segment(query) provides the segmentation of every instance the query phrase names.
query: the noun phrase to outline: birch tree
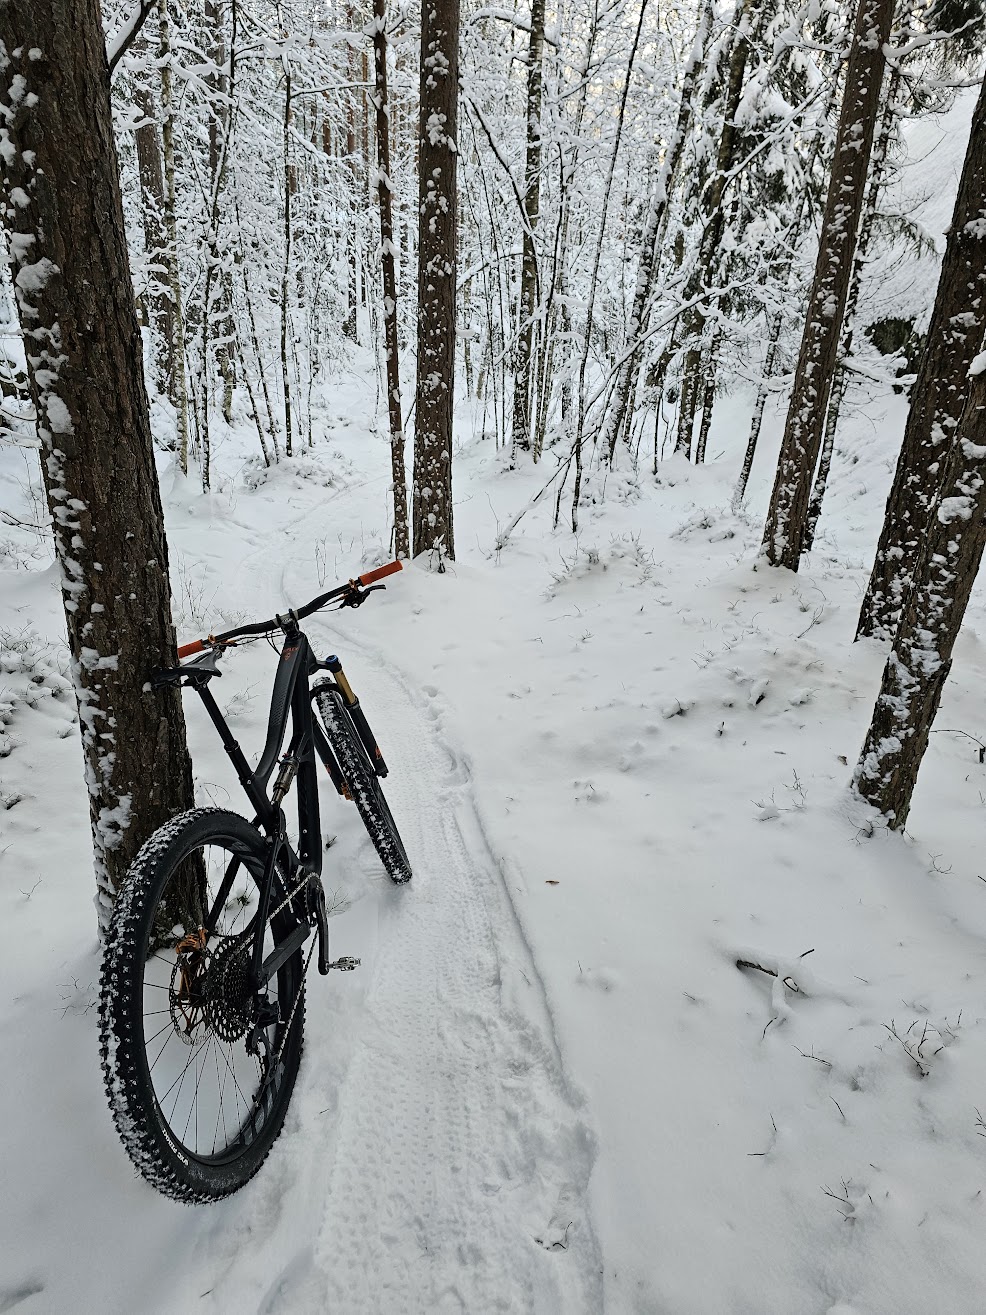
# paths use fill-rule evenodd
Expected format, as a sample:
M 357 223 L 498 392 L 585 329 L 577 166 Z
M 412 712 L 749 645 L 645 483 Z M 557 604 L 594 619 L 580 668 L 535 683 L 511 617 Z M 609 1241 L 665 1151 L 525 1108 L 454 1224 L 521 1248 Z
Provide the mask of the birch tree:
M 125 242 L 104 38 L 97 0 L 50 0 L 44 5 L 0 0 L 0 153 L 4 162 L 2 190 L 16 296 L 42 450 L 42 464 L 58 562 L 90 802 L 100 923 L 105 925 L 116 889 L 142 839 L 161 823 L 194 802 L 180 694 L 148 691 L 147 672 L 175 660 L 167 550 L 155 471 L 139 334 Z

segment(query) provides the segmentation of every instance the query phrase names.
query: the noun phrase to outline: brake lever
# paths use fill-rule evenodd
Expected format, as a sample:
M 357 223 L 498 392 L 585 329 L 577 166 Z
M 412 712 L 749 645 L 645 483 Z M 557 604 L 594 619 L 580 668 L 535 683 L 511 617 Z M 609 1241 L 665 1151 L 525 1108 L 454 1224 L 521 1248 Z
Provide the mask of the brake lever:
M 365 602 L 369 594 L 378 590 L 385 590 L 387 585 L 377 584 L 365 587 L 354 584 L 343 599 L 339 606 L 357 608 Z
M 211 647 L 191 661 L 170 669 L 158 669 L 151 673 L 149 683 L 152 689 L 157 689 L 169 684 L 178 684 L 186 681 L 190 685 L 201 685 L 213 676 L 221 677 L 223 673 L 218 666 L 218 660 L 222 653 L 222 649 Z

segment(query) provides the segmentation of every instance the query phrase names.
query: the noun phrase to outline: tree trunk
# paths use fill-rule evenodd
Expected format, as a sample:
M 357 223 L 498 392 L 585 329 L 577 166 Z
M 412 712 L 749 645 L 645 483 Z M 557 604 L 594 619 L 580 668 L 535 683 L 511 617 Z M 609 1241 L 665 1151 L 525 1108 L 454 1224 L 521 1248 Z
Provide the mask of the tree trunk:
M 841 408 L 848 386 L 848 360 L 852 347 L 857 307 L 883 183 L 887 158 L 896 115 L 896 101 L 900 77 L 899 71 L 895 69 L 888 80 L 879 132 L 874 147 L 866 199 L 853 266 L 852 279 L 846 305 L 838 360 L 827 413 L 819 463 L 812 488 L 804 534 L 803 552 L 811 552 L 830 473 Z
M 166 395 L 176 407 L 179 397 L 175 376 L 175 339 L 174 316 L 169 286 L 167 243 L 164 220 L 165 208 L 164 172 L 157 123 L 157 107 L 149 88 L 139 86 L 135 92 L 135 103 L 143 121 L 134 134 L 141 191 L 141 208 L 146 256 L 150 267 L 151 290 L 148 298 L 151 321 L 155 382 L 158 393 Z
M 818 457 L 848 294 L 885 65 L 884 46 L 888 40 L 895 0 L 859 0 L 852 38 L 839 126 L 811 293 L 763 542 L 763 553 L 770 564 L 796 570 L 800 562 L 812 479 Z
M 573 446 L 575 473 L 572 501 L 572 531 L 577 533 L 583 467 L 582 452 L 587 414 L 586 375 L 591 348 L 594 323 L 594 313 L 608 213 L 616 167 L 626 120 L 626 107 L 644 22 L 648 0 L 640 0 L 635 34 L 628 53 L 626 68 L 616 121 L 616 126 L 601 201 L 601 211 L 588 293 L 582 350 L 579 361 L 576 430 Z
M 161 75 L 162 138 L 165 192 L 165 221 L 167 236 L 167 263 L 174 331 L 172 347 L 173 363 L 171 398 L 176 407 L 180 468 L 187 475 L 189 455 L 189 403 L 185 351 L 185 333 L 184 310 L 178 254 L 175 153 L 174 149 L 170 22 L 168 8 L 169 0 L 158 0 L 159 24 L 159 56 Z
M 346 171 L 348 176 L 349 192 L 346 203 L 349 214 L 348 231 L 344 236 L 347 264 L 347 312 L 342 328 L 343 333 L 354 342 L 358 342 L 359 277 L 356 238 L 358 197 L 360 189 L 356 159 L 356 107 L 358 96 L 356 89 L 352 88 L 346 93 Z M 357 57 L 354 48 L 347 44 L 346 51 L 347 80 L 352 83 L 357 81 Z M 346 13 L 347 25 L 352 29 L 356 24 L 356 15 L 352 6 L 347 4 Z
M 737 512 L 743 503 L 760 435 L 765 407 L 769 391 L 769 381 L 773 375 L 783 324 L 783 310 L 777 310 L 771 325 L 763 372 L 758 388 L 744 460 L 732 499 L 732 509 Z M 821 144 L 820 134 L 816 132 L 804 171 L 804 183 L 792 223 L 788 231 L 786 243 L 788 253 L 782 264 L 780 278 L 789 294 L 795 252 L 799 243 L 803 224 L 807 213 L 811 180 Z M 834 90 L 830 90 L 820 110 L 820 119 L 828 118 Z
M 224 19 L 224 0 L 205 0 L 204 10 L 209 56 L 218 71 L 208 73 L 204 80 L 214 98 L 209 110 L 209 152 L 210 208 L 208 242 L 208 294 L 204 306 L 207 336 L 211 334 L 216 361 L 223 384 L 222 411 L 227 424 L 232 424 L 232 405 L 235 374 L 232 351 L 235 335 L 231 306 L 231 281 L 226 263 L 228 254 L 221 249 L 219 238 L 222 193 L 224 189 L 229 135 L 231 128 L 231 111 L 224 98 L 233 95 L 232 70 L 235 59 L 236 12 L 233 8 L 233 29 L 230 56 L 231 76 L 224 73 L 227 58 Z
M 192 804 L 192 779 L 178 690 L 151 693 L 145 683 L 152 668 L 176 662 L 167 554 L 142 366 L 141 344 L 126 248 L 103 31 L 97 0 L 48 0 L 42 6 L 0 0 L 7 65 L 0 89 L 6 151 L 2 180 L 18 308 L 28 350 L 30 388 L 38 419 L 48 504 L 51 511 L 81 728 L 93 831 L 100 924 L 105 927 L 115 891 L 144 837 L 169 817 Z
M 403 428 L 400 385 L 396 273 L 393 220 L 393 189 L 390 170 L 390 130 L 387 74 L 386 0 L 373 0 L 373 39 L 375 82 L 373 102 L 375 108 L 378 169 L 378 195 L 381 235 L 381 255 L 384 308 L 383 316 L 386 360 L 386 380 L 392 463 L 395 539 L 395 555 L 402 559 L 410 556 Z
M 413 553 L 436 552 L 440 558 L 454 558 L 451 464 L 455 353 L 457 244 L 457 145 L 459 0 L 427 0 L 422 8 L 419 114 L 418 338 L 413 493 Z
M 705 373 L 702 400 L 702 413 L 694 460 L 696 464 L 703 464 L 705 460 L 708 436 L 710 431 L 716 388 L 716 370 L 720 336 L 716 334 L 705 356 Z
M 535 240 L 540 211 L 541 125 L 543 79 L 542 61 L 545 19 L 545 0 L 532 0 L 527 75 L 527 148 L 523 200 L 524 220 L 518 340 L 516 345 L 512 422 L 512 450 L 531 450 L 531 415 L 532 393 L 530 374 L 534 315 L 537 307 L 539 280 Z
M 925 348 L 914 387 L 903 443 L 870 578 L 861 608 L 856 637 L 889 638 L 893 633 L 933 511 L 944 459 L 962 411 L 968 369 L 986 327 L 986 239 L 982 234 L 986 210 L 986 86 L 977 102 Z
M 676 454 L 683 454 L 686 458 L 690 457 L 694 417 L 697 409 L 702 357 L 701 353 L 696 347 L 691 347 L 685 352 L 680 383 L 676 441 L 674 450 Z
M 829 402 L 819 459 L 809 503 L 803 539 L 803 552 L 811 552 L 830 473 L 841 406 L 845 396 L 848 380 L 846 369 L 840 364 L 837 368 L 835 381 Z M 851 335 L 847 335 L 846 340 L 848 352 Z
M 715 285 L 726 224 L 725 193 L 730 171 L 735 163 L 738 134 L 736 118 L 740 105 L 747 64 L 751 48 L 751 28 L 758 26 L 763 16 L 762 7 L 751 20 L 749 0 L 737 0 L 733 18 L 734 34 L 729 59 L 723 105 L 723 117 L 714 173 L 702 197 L 701 209 L 704 216 L 704 225 L 694 272 L 686 285 L 683 300 L 688 302 Z M 689 454 L 701 390 L 703 345 L 701 341 L 710 312 L 718 298 L 713 295 L 708 306 L 697 306 L 684 314 L 684 334 L 697 342 L 686 351 L 679 403 L 678 428 L 675 451 Z
M 657 179 L 642 237 L 634 297 L 625 341 L 631 346 L 638 342 L 643 332 L 662 253 L 660 240 L 666 221 L 669 201 L 693 115 L 692 99 L 698 74 L 701 70 L 711 22 L 711 2 L 706 0 L 700 15 L 694 41 L 684 69 L 676 126 L 669 142 L 663 146 L 663 161 Z M 636 391 L 642 352 L 637 345 L 619 371 L 604 436 L 604 450 L 612 461 L 618 439 L 624 431 L 628 412 Z
M 289 377 L 290 273 L 292 254 L 292 216 L 291 207 L 293 188 L 292 170 L 290 153 L 292 104 L 291 99 L 292 77 L 286 54 L 283 58 L 285 81 L 285 96 L 282 137 L 283 147 L 283 227 L 284 261 L 282 271 L 280 306 L 280 360 L 283 397 L 283 413 L 285 436 L 285 455 L 290 458 L 293 454 L 293 428 Z
M 902 611 L 899 627 L 884 671 L 881 690 L 854 777 L 854 785 L 864 799 L 886 816 L 891 830 L 904 828 L 918 772 L 951 664 L 953 648 L 986 545 L 986 351 L 973 359 L 971 386 L 946 461 L 941 493 L 925 530 L 923 547 Z
M 758 389 L 752 417 L 749 438 L 740 474 L 733 495 L 731 504 L 734 511 L 738 511 L 743 504 L 762 426 L 763 417 L 769 389 L 769 381 L 773 374 L 783 320 L 782 313 L 778 310 L 772 322 L 762 376 Z

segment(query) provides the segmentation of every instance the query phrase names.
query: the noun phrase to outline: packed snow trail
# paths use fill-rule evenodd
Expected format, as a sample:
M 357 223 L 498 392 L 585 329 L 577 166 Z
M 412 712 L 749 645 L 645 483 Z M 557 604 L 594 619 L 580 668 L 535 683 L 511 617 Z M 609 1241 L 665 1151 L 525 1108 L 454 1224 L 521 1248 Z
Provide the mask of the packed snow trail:
M 584 1200 L 594 1157 L 593 1140 L 563 1070 L 538 975 L 476 815 L 468 766 L 462 755 L 441 737 L 436 697 L 410 688 L 382 656 L 362 643 L 351 611 L 340 625 L 315 617 L 306 624 L 316 650 L 338 649 L 364 703 L 392 771 L 384 785 L 416 873 L 409 887 L 391 888 L 353 809 L 346 809 L 344 834 L 327 856 L 325 878 L 331 897 L 340 878 L 353 911 L 333 920 L 333 952 L 361 955 L 365 994 L 344 1073 L 333 1089 L 317 1090 L 320 1047 L 335 1041 L 318 1033 L 326 983 L 310 974 L 307 1009 L 309 1061 L 303 1068 L 296 1098 L 307 1111 L 314 1086 L 321 1115 L 335 1124 L 316 1181 L 308 1184 L 309 1209 L 288 1260 L 277 1272 L 239 1257 L 205 1300 L 260 1312 L 347 1310 L 367 1315 L 425 1311 L 595 1312 L 602 1309 L 601 1261 Z M 251 615 L 297 603 L 311 584 L 310 521 L 324 514 L 324 502 L 298 515 L 289 533 L 302 555 L 257 548 L 240 561 L 240 590 L 249 581 Z M 332 830 L 340 809 L 327 802 L 323 830 Z
M 538 979 L 474 815 L 469 777 L 460 757 L 444 749 L 422 712 L 387 671 L 378 669 L 367 700 L 391 758 L 402 766 L 389 791 L 416 869 L 414 884 L 387 901 L 367 1007 L 369 1021 L 340 1097 L 339 1138 L 313 1268 L 303 1287 L 315 1310 L 320 1293 L 330 1308 L 366 1311 L 588 1311 L 600 1309 L 599 1261 L 583 1200 L 592 1162 L 592 1139 L 573 1104 L 545 1013 Z

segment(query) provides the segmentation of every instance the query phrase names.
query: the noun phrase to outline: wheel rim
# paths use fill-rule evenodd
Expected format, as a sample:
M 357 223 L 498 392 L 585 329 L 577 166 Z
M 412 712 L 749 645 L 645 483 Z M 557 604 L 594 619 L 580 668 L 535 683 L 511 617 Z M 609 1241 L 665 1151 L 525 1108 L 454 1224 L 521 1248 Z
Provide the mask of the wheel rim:
M 254 996 L 249 987 L 251 946 L 261 864 L 234 841 L 212 839 L 208 844 L 191 847 L 173 867 L 150 920 L 142 977 L 142 1028 L 148 1074 L 165 1137 L 173 1153 L 214 1165 L 241 1156 L 261 1133 L 276 1108 L 285 1073 L 285 1053 L 301 983 L 297 954 L 267 984 L 272 1019 L 254 1032 Z M 232 862 L 237 864 L 232 886 L 220 909 L 214 908 L 224 876 Z M 264 956 L 275 948 L 277 918 L 265 927 Z M 209 922 L 216 930 L 208 935 L 203 924 Z

